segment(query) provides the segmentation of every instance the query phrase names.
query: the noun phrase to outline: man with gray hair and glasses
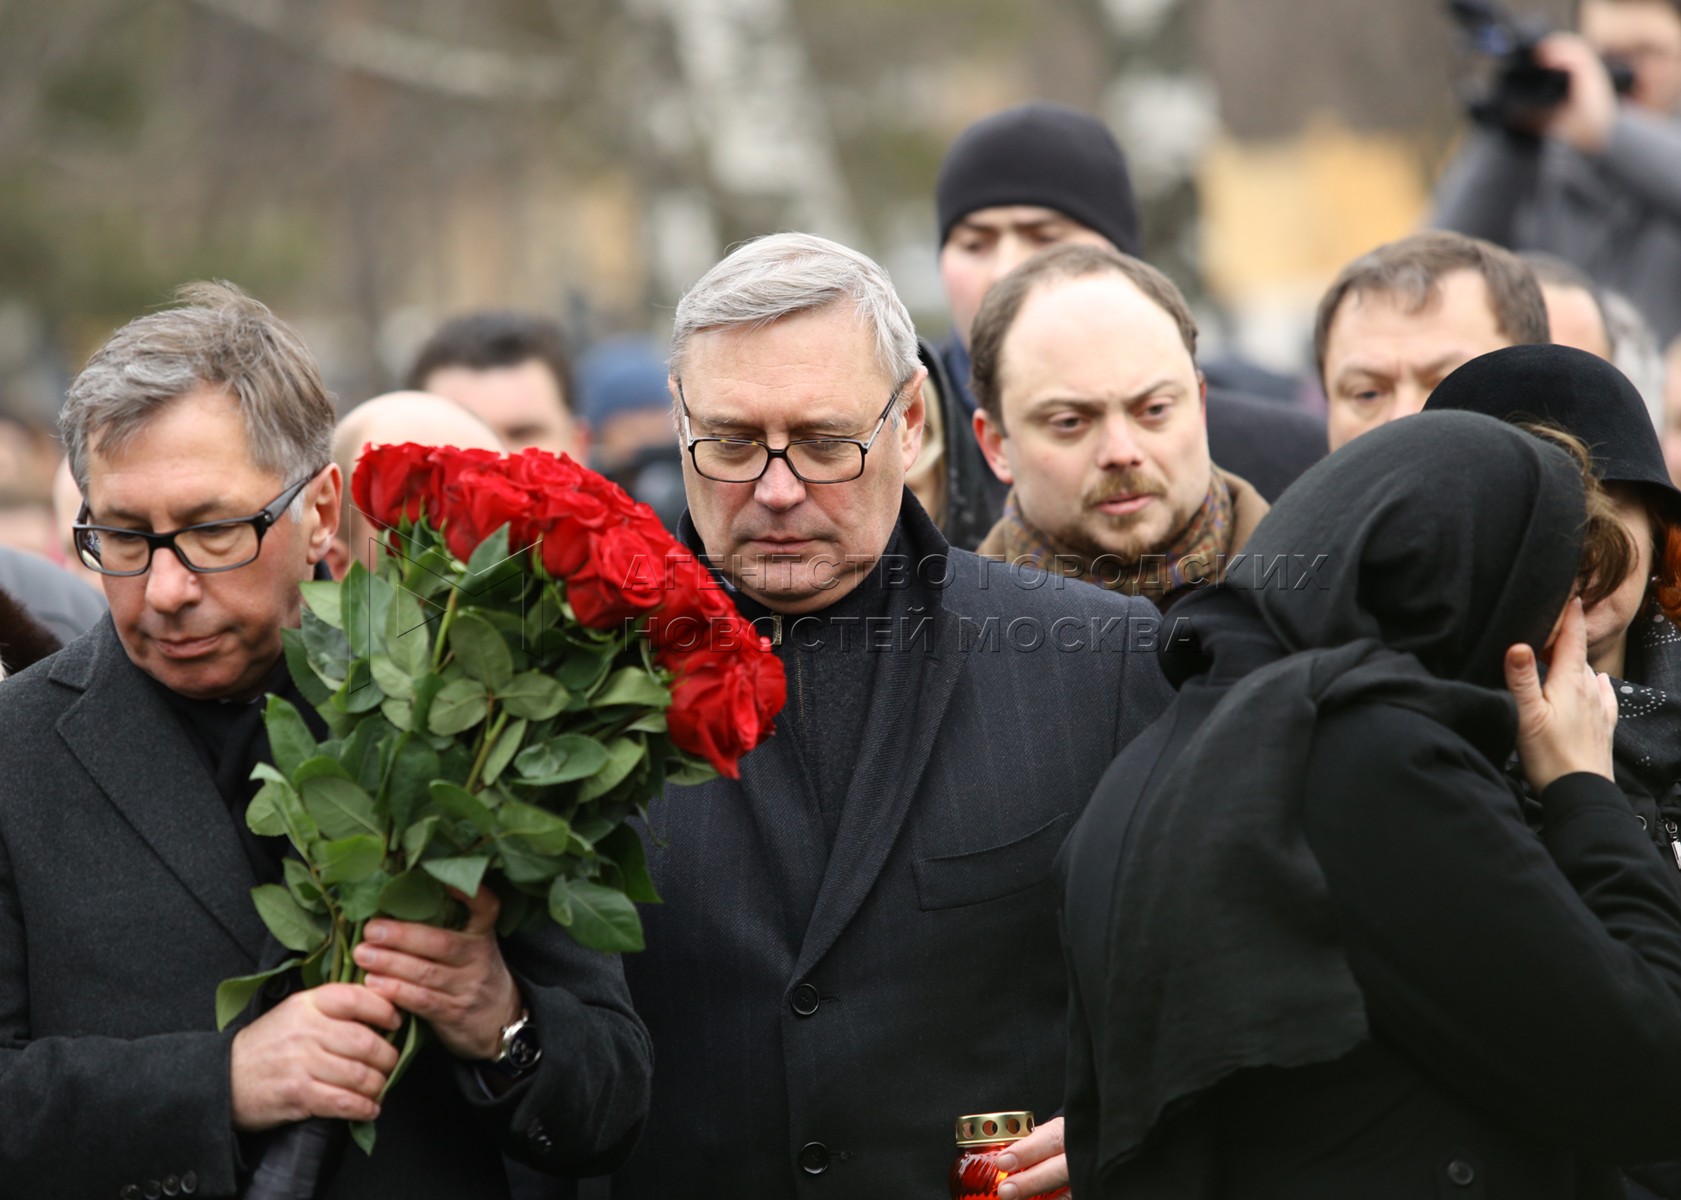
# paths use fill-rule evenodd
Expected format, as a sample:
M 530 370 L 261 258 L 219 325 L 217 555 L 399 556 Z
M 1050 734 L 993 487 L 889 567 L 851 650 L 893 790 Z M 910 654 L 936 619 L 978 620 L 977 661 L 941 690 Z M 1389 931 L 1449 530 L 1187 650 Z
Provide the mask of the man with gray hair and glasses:
M 1158 617 L 1149 602 L 987 561 L 949 546 L 903 484 L 921 446 L 924 374 L 910 317 L 881 268 L 862 254 L 815 236 L 783 233 L 743 244 L 694 285 L 677 307 L 669 381 L 689 503 L 679 536 L 707 559 L 741 611 L 773 643 L 788 672 L 788 697 L 771 740 L 743 760 L 740 776 L 681 789 L 650 814 L 649 864 L 665 905 L 645 910 L 648 950 L 626 958 L 626 974 L 658 1060 L 648 1129 L 612 1185 L 614 1198 L 944 1195 L 959 1115 L 1033 1109 L 1046 1127 L 1018 1146 L 1007 1188 L 1025 1198 L 1066 1178 L 1059 1140 L 1067 996 L 1056 936 L 1052 864 L 1067 829 L 1113 756 L 1162 709 L 1168 691 L 1152 655 Z
M 249 892 L 282 877 L 286 841 L 252 834 L 245 821 L 254 764 L 269 757 L 260 697 L 279 692 L 315 721 L 284 669 L 281 630 L 299 619 L 299 585 L 325 557 L 340 516 L 341 473 L 331 458 L 332 408 L 310 352 L 267 308 L 225 284 L 184 288 L 181 305 L 131 321 L 105 344 L 71 386 L 60 424 L 84 507 L 75 535 L 79 557 L 102 576 L 111 615 L 78 640 L 0 686 L 0 1179 L 9 1198 L 236 1196 L 291 1123 L 314 1117 L 379 1120 L 378 1152 L 330 1154 L 317 1199 L 383 1196 L 504 1199 L 509 1194 L 499 1149 L 553 1172 L 610 1170 L 630 1144 L 644 1111 L 649 1059 L 617 962 L 573 947 L 563 933 L 497 940 L 493 895 L 471 897 L 464 931 L 383 921 L 390 962 L 366 981 L 301 991 L 283 975 L 227 1032 L 215 1030 L 216 984 L 279 962 L 286 953 L 266 934 Z M 435 1034 L 389 1102 L 377 1098 L 398 1057 L 385 1035 L 399 1026 L 398 1000 Z M 543 1053 L 525 1073 L 490 1064 L 522 1012 Z

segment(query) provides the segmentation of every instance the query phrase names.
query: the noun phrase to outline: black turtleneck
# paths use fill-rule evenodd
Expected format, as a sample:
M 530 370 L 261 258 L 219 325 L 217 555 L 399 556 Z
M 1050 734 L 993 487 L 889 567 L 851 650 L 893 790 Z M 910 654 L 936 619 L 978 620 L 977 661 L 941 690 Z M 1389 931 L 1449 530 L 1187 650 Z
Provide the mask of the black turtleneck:
M 318 741 L 328 735 L 324 721 L 296 689 L 283 657 L 269 673 L 257 698 L 251 700 L 193 699 L 152 681 L 171 710 L 175 713 L 219 794 L 223 797 L 251 868 L 259 882 L 281 882 L 283 875 L 281 864 L 290 844 L 285 837 L 267 837 L 254 834 L 245 823 L 246 808 L 261 786 L 250 774 L 257 763 L 272 761 L 272 753 L 263 720 L 267 694 L 276 693 L 294 704 Z
M 880 561 L 854 588 L 826 608 L 800 615 L 780 614 L 735 589 L 731 592 L 740 612 L 773 642 L 787 672 L 788 694 L 780 721 L 792 736 L 806 773 L 810 794 L 817 798 L 829 840 L 833 842 L 854 768 L 863 749 L 863 737 L 876 674 L 878 653 L 892 649 L 891 619 L 895 589 L 906 585 L 904 539 L 897 526 Z

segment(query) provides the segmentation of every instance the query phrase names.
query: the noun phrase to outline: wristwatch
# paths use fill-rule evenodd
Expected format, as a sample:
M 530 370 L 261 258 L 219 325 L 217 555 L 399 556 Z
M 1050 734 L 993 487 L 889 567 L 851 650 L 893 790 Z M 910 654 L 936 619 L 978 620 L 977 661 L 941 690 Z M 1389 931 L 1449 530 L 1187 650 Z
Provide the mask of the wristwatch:
M 542 1054 L 528 1009 L 524 1009 L 514 1022 L 502 1028 L 499 1054 L 483 1062 L 484 1066 L 512 1078 L 521 1077 L 535 1067 Z

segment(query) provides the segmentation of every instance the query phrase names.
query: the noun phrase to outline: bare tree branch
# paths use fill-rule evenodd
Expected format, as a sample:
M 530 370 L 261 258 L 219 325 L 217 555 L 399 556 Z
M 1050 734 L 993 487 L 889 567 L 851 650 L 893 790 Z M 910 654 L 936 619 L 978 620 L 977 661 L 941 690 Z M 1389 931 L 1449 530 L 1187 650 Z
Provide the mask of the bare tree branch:
M 340 68 L 439 95 L 486 101 L 526 101 L 555 99 L 562 93 L 569 64 L 562 57 L 549 55 L 517 55 L 489 49 L 448 45 L 388 27 L 356 24 L 320 36 L 302 27 L 283 0 L 192 0 L 199 6 L 283 41 Z

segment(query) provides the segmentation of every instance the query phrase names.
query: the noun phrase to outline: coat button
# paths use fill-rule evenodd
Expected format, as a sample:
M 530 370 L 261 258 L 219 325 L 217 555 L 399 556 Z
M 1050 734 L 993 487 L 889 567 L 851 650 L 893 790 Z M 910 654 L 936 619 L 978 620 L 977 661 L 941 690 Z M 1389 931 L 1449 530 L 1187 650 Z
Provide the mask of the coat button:
M 198 1181 L 195 1172 L 189 1170 L 182 1175 L 181 1180 L 181 1189 L 184 1194 L 190 1195 L 195 1193 Z
M 1461 1160 L 1455 1160 L 1448 1165 L 1447 1174 L 1450 1181 L 1457 1186 L 1464 1187 L 1470 1186 L 1475 1180 L 1476 1172 L 1470 1164 Z
M 150 1180 L 145 1182 L 142 1190 L 145 1200 L 158 1200 L 162 1193 L 161 1183 L 157 1180 Z
M 162 1183 L 162 1188 L 165 1195 L 172 1197 L 176 1196 L 180 1194 L 180 1180 L 178 1176 L 170 1175 L 165 1177 Z
M 819 1175 L 826 1171 L 830 1163 L 830 1152 L 823 1143 L 814 1141 L 804 1145 L 799 1152 L 798 1162 L 802 1170 L 811 1175 Z
M 820 1005 L 820 998 L 817 988 L 809 983 L 801 983 L 794 988 L 790 995 L 790 1005 L 795 1014 L 802 1017 L 807 1017 L 816 1013 Z
M 120 1200 L 140 1200 L 141 1194 L 139 1187 L 133 1184 L 127 1184 L 120 1191 Z

